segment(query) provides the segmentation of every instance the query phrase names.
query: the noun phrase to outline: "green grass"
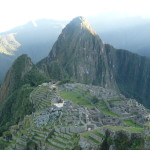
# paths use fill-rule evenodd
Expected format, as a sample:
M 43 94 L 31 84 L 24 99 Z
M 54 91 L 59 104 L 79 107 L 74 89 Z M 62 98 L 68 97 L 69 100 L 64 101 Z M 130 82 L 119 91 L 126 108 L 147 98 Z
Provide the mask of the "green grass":
M 146 137 L 146 141 L 150 141 L 150 136 L 148 137 Z
M 54 138 L 50 139 L 53 140 L 53 141 L 62 145 L 66 146 L 66 144 Z
M 92 133 L 96 135 L 101 138 L 105 138 L 105 136 L 101 133 L 97 131 L 101 129 L 99 127 L 98 129 L 94 129 L 94 130 L 84 132 L 79 135 L 86 137 L 87 139 L 90 135 L 90 133 Z
M 49 144 L 54 147 L 55 147 L 60 150 L 64 150 L 64 149 L 56 145 L 55 145 L 48 141 L 45 142 Z
M 94 107 L 94 105 L 92 105 L 89 103 L 83 105 L 86 107 Z
M 150 122 L 146 122 L 148 123 L 145 123 L 145 126 L 150 127 Z
M 59 135 L 60 136 L 56 135 L 54 136 L 56 136 L 64 140 L 64 141 L 68 141 L 68 139 L 64 137 Z
M 106 126 L 103 128 L 110 129 L 116 131 L 123 130 L 133 133 L 140 133 L 144 132 L 144 129 L 143 128 L 131 127 L 117 126 Z
M 84 98 L 83 96 L 79 96 L 78 94 L 68 91 L 61 91 L 60 94 L 63 99 L 66 99 L 71 101 L 76 104 L 87 105 L 88 103 Z
M 102 110 L 105 115 L 109 115 L 113 117 L 119 117 L 119 115 L 107 110 Z
M 93 102 L 94 104 L 93 100 L 95 97 L 91 95 L 88 91 L 78 88 L 75 88 L 71 91 L 61 91 L 60 94 L 63 99 L 66 99 L 71 101 L 76 104 L 85 106 L 86 107 L 93 107 L 93 106 L 97 107 L 95 106 L 100 107 L 105 107 L 107 108 L 103 100 L 101 100 L 97 99 L 97 101 L 94 105 Z
M 124 123 L 132 127 L 142 128 L 141 127 L 141 126 L 135 123 L 131 120 L 125 120 Z
M 98 141 L 92 137 L 90 136 L 88 136 L 88 140 L 89 139 L 94 142 L 94 143 L 99 144 L 99 141 Z
M 100 133 L 95 130 L 92 132 L 96 134 L 94 135 L 96 135 L 101 138 L 102 138 L 106 137 L 101 133 Z
M 90 132 L 91 131 L 88 131 L 86 132 L 81 133 L 79 134 L 85 137 L 88 137 Z

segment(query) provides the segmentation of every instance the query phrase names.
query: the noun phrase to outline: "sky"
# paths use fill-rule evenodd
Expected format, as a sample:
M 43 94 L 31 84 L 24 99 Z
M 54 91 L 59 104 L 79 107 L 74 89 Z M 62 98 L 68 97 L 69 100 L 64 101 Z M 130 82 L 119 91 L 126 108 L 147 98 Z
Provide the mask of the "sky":
M 24 24 L 29 21 L 32 20 L 38 20 L 36 19 L 46 18 L 58 20 L 70 20 L 75 17 L 78 16 L 82 16 L 86 17 L 90 16 L 94 16 L 106 13 L 114 13 L 114 12 L 120 16 L 124 15 L 131 16 L 139 16 L 145 18 L 150 18 L 150 8 L 149 10 L 150 1 L 148 0 L 73 0 L 21 0 L 1 0 L 0 3 L 0 32 L 3 32 L 16 26 Z

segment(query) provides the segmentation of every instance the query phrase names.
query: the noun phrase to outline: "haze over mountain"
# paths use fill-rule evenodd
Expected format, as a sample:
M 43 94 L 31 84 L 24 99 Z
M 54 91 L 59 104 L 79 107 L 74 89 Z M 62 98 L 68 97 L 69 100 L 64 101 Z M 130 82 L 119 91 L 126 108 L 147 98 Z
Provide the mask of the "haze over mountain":
M 64 26 L 69 21 L 58 21 L 47 19 L 43 19 L 41 20 L 33 21 L 26 24 L 22 26 L 17 27 L 9 31 L 0 34 L 0 62 L 0 83 L 1 83 L 7 71 L 11 65 L 15 58 L 24 53 L 29 55 L 35 64 L 41 59 L 47 56 L 51 48 L 61 31 Z M 149 27 L 150 21 L 147 19 L 143 19 L 139 17 L 134 17 L 120 16 L 119 18 L 118 14 L 112 13 L 108 13 L 93 17 L 87 17 L 90 23 L 101 38 L 106 43 L 112 44 L 116 48 L 123 49 L 127 49 L 131 51 L 150 58 L 149 41 L 149 37 L 150 33 Z
M 72 20 L 62 31 L 52 48 L 49 55 L 34 65 L 31 60 L 27 55 L 23 55 L 17 58 L 8 72 L 0 88 L 0 146 L 5 150 L 11 149 L 22 150 L 24 149 L 33 150 L 39 149 L 44 150 L 50 149 L 50 150 L 71 149 L 78 149 L 80 148 L 84 150 L 92 148 L 96 150 L 100 149 L 105 150 L 112 147 L 120 150 L 125 147 L 135 150 L 148 150 L 150 146 L 148 141 L 149 135 L 149 112 L 145 107 L 150 108 L 150 97 L 149 93 L 150 83 L 150 59 L 133 53 L 126 50 L 116 49 L 111 45 L 103 43 L 99 36 L 91 27 L 85 18 L 81 17 L 77 17 Z M 136 98 L 137 102 L 130 98 Z M 65 84 L 67 82 L 71 83 Z M 142 104 L 141 106 L 138 102 Z
M 44 20 L 39 20 L 35 22 L 30 22 L 22 26 L 17 27 L 9 31 L 0 34 L 0 82 L 3 80 L 4 76 L 8 69 L 12 64 L 12 63 L 16 58 L 22 54 L 28 54 L 32 59 L 34 63 L 35 63 L 43 58 L 48 55 L 49 52 L 53 44 L 57 38 L 66 22 L 64 21 L 59 21 L 43 19 Z
M 100 15 L 93 17 L 89 17 L 88 19 L 90 23 L 92 26 L 100 36 L 105 43 L 107 43 L 112 44 L 115 48 L 122 49 L 126 49 L 135 53 L 148 57 L 150 57 L 150 51 L 149 47 L 150 39 L 149 34 L 150 36 L 150 19 L 146 18 L 138 17 L 133 17 L 125 15 L 123 17 L 122 15 L 118 16 L 118 14 L 114 13 L 108 13 Z

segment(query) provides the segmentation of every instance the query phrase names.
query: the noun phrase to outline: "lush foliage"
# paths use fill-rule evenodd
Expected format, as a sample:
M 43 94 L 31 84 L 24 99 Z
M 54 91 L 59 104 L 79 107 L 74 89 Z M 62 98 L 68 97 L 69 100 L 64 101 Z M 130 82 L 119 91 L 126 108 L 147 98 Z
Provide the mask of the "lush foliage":
M 34 88 L 35 87 L 31 87 L 29 84 L 25 84 L 27 85 L 24 85 L 20 88 L 12 93 L 8 98 L 6 102 L 3 107 L 0 117 L 1 122 L 0 123 L 1 127 L 0 130 L 1 134 L 4 130 L 8 129 L 9 126 L 15 124 L 19 121 L 23 119 L 23 117 L 27 114 L 29 114 L 34 111 L 32 107 L 32 105 L 29 100 L 29 96 L 31 92 Z

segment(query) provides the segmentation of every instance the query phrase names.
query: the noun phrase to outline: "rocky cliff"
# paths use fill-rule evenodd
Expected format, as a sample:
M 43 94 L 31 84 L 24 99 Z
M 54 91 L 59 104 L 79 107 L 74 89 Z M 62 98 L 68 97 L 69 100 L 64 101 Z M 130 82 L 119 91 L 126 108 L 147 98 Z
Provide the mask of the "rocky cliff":
M 98 85 L 112 89 L 120 90 L 124 94 L 127 96 L 136 98 L 139 102 L 144 104 L 146 107 L 150 107 L 149 98 L 150 100 L 149 92 L 150 82 L 150 59 L 138 55 L 125 50 L 118 50 L 107 44 L 104 44 L 99 37 L 93 30 L 87 22 L 85 18 L 81 17 L 77 17 L 70 22 L 63 30 L 58 39 L 55 43 L 48 57 L 47 57 L 37 64 L 41 71 L 47 74 L 50 78 L 59 79 L 63 79 L 68 78 L 75 81 L 90 84 Z
M 99 37 L 87 22 L 85 18 L 81 17 L 76 17 L 78 18 L 73 19 L 63 30 L 58 39 L 55 43 L 48 57 L 43 60 L 38 64 L 39 68 L 45 72 L 52 78 L 57 78 L 57 74 L 62 76 L 58 78 L 60 79 L 63 78 L 63 74 L 64 76 L 69 78 L 78 82 L 101 85 L 101 86 L 111 88 L 116 88 L 116 84 L 114 78 L 114 76 L 112 70 L 108 65 L 109 60 L 107 58 L 105 47 L 105 46 Z M 55 74 L 54 75 L 54 71 L 55 69 Z
M 122 93 L 129 97 L 133 97 L 137 99 L 140 103 L 145 104 L 143 105 L 149 108 L 150 108 L 150 97 L 149 93 L 150 83 L 150 59 L 130 52 L 125 50 L 117 50 L 113 48 L 113 47 L 109 45 L 105 45 L 107 55 L 109 62 L 109 67 L 113 69 L 114 77 L 115 75 L 115 80 L 119 88 Z

